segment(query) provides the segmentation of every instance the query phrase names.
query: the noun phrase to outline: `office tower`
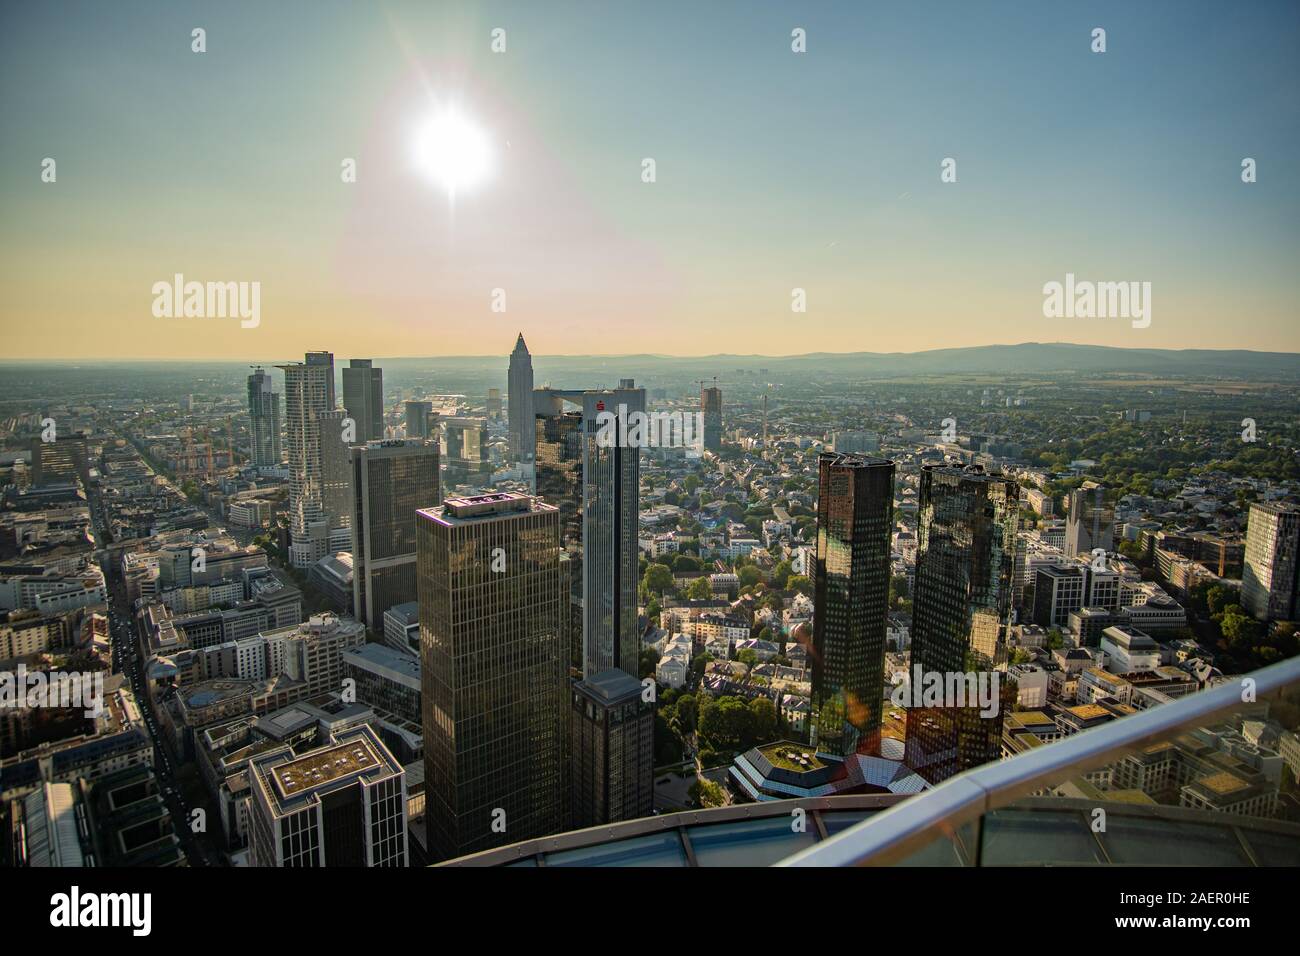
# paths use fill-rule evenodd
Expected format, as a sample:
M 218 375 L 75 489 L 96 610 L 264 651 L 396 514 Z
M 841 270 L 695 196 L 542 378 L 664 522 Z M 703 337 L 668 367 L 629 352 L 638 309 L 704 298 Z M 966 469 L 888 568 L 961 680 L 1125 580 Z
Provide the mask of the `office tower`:
M 895 464 L 889 460 L 824 453 L 819 457 L 819 491 L 812 678 L 813 744 L 819 752 L 839 757 L 857 753 L 878 754 L 883 714 L 886 634 L 891 570 L 890 560 Z
M 837 431 L 832 434 L 832 444 L 835 452 L 843 454 L 868 454 L 878 451 L 880 447 L 879 437 L 875 433 L 855 430 L 856 431 Z
M 279 366 L 285 373 L 285 414 L 289 475 L 289 494 L 290 556 L 293 567 L 306 568 L 328 553 L 328 530 L 323 503 L 320 421 L 319 416 L 334 409 L 335 399 L 333 356 L 328 352 L 307 352 L 305 362 Z
M 581 397 L 583 422 L 583 480 L 581 572 L 583 601 L 583 679 L 574 685 L 571 697 L 571 756 L 573 771 L 573 826 L 582 827 L 648 815 L 652 810 L 654 703 L 630 692 L 639 668 L 638 587 L 639 556 L 638 543 L 640 448 L 616 441 L 601 440 L 601 412 L 607 412 L 626 422 L 636 412 L 645 413 L 645 390 L 627 378 L 614 390 L 584 392 Z
M 257 467 L 279 467 L 282 458 L 281 439 L 280 396 L 274 389 L 271 375 L 258 366 L 248 378 L 247 382 L 250 423 L 250 451 L 251 463 Z
M 721 451 L 721 447 L 723 427 L 721 390 L 715 386 L 702 389 L 701 396 L 701 411 L 703 416 L 704 446 L 705 450 L 717 453 Z
M 534 398 L 536 429 L 535 492 L 543 500 L 560 511 L 561 545 L 568 559 L 569 608 L 566 618 L 570 667 L 580 678 L 583 664 L 582 640 L 583 624 L 582 532 L 583 528 L 583 444 L 582 412 L 576 411 L 564 412 L 552 393 L 537 391 Z
M 486 419 L 475 417 L 450 417 L 443 420 L 443 447 L 446 469 L 445 486 L 450 489 L 460 484 L 486 482 L 491 472 L 491 465 L 488 449 L 488 429 Z
M 407 439 L 423 439 L 433 437 L 433 427 L 434 417 L 432 407 L 432 402 L 420 400 L 407 400 L 404 405 L 405 411 L 406 435 Z
M 384 439 L 384 410 L 382 369 L 373 366 L 372 359 L 352 359 L 342 373 L 344 406 L 356 425 L 355 442 L 359 444 Z
M 1086 606 L 1085 594 L 1086 578 L 1083 566 L 1049 567 L 1038 568 L 1035 576 L 1033 598 L 1033 623 L 1045 627 L 1063 627 L 1067 625 L 1071 614 Z
M 89 488 L 89 468 L 86 439 L 80 436 L 59 438 L 48 443 L 39 438 L 33 439 L 31 444 L 32 484 L 37 487 L 66 483 L 75 483 L 79 478 L 85 487 Z
M 1067 557 L 1088 557 L 1097 548 L 1109 552 L 1114 550 L 1114 507 L 1105 500 L 1105 487 L 1090 481 L 1070 493 L 1067 518 L 1065 552 Z
M 413 439 L 402 441 L 373 442 L 351 448 L 351 490 L 353 513 L 353 608 L 357 619 L 377 632 L 383 628 L 383 616 L 391 607 L 416 600 L 416 510 L 439 505 L 439 454 L 436 442 Z
M 566 596 L 560 574 L 559 510 L 523 494 L 501 493 L 448 499 L 441 506 L 417 512 L 417 587 L 419 604 L 427 816 L 431 848 L 444 859 L 565 830 L 564 800 L 567 777 L 564 740 L 567 662 L 562 633 Z
M 1006 663 L 1004 630 L 1011 608 L 1019 490 L 1014 481 L 983 473 L 979 467 L 928 466 L 922 469 L 919 494 L 918 539 L 913 604 L 911 664 L 925 675 L 942 675 L 946 685 L 951 675 L 970 674 L 991 684 L 994 667 Z M 978 707 L 962 707 L 947 699 L 942 707 L 912 707 L 907 714 L 906 763 L 932 783 L 999 757 L 1003 716 L 1011 687 L 1004 674 L 998 675 L 1000 705 L 993 717 L 981 717 Z
M 249 759 L 250 802 L 249 807 L 249 863 L 254 866 L 299 867 L 340 866 L 407 866 L 407 795 L 405 772 L 371 727 L 365 724 L 337 732 L 330 743 L 297 756 L 288 744 Z
M 342 533 L 351 528 L 353 510 L 350 484 L 351 480 L 351 448 L 356 442 L 351 439 L 348 411 L 343 408 L 320 413 L 318 430 L 320 442 L 322 505 L 329 531 L 329 551 L 350 550 L 351 535 Z
M 632 414 L 645 411 L 645 391 L 628 378 L 613 390 L 538 389 L 532 394 L 536 420 L 536 489 L 558 508 L 569 573 L 569 628 L 571 669 L 582 676 L 571 692 L 570 734 L 572 777 L 572 827 L 582 827 L 647 815 L 652 809 L 654 703 L 642 698 L 638 680 L 639 648 L 637 593 L 640 448 L 619 443 L 628 435 L 620 428 L 612 441 L 601 439 L 603 415 L 628 423 Z M 580 411 L 565 411 L 565 402 L 577 406 Z
M 570 717 L 572 785 L 571 826 L 575 829 L 650 816 L 653 810 L 654 704 L 644 700 L 644 688 L 634 675 L 616 667 L 572 684 Z
M 615 441 L 603 442 L 600 437 L 600 414 L 606 411 L 624 420 L 635 413 L 645 411 L 645 390 L 624 379 L 618 389 L 583 392 L 583 512 L 584 676 L 589 678 L 615 667 L 632 674 L 638 673 L 639 659 L 638 606 L 639 562 L 639 501 L 640 449 Z
M 510 358 L 508 381 L 508 417 L 509 453 L 511 461 L 530 467 L 534 456 L 533 368 L 529 353 L 521 332 Z
M 489 388 L 486 406 L 487 417 L 491 420 L 498 421 L 502 418 L 502 405 L 501 392 L 499 388 Z
M 1297 605 L 1300 598 L 1300 508 L 1292 504 L 1272 503 L 1252 503 L 1249 511 L 1242 578 L 1242 605 L 1259 620 L 1295 620 L 1300 614 L 1300 609 Z

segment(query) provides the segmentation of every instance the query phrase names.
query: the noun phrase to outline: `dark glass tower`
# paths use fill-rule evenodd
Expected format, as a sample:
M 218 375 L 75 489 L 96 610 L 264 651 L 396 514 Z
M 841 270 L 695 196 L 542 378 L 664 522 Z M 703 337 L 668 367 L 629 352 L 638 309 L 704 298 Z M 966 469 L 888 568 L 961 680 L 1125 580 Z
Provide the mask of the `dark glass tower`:
M 393 606 L 416 600 L 416 510 L 439 504 L 439 454 L 437 442 L 413 439 L 369 443 L 351 448 L 351 489 L 353 513 L 353 604 L 355 617 L 374 631 L 382 631 L 384 613 Z
M 570 668 L 580 678 L 582 670 L 583 599 L 582 552 L 583 511 L 582 450 L 582 413 L 558 411 L 537 395 L 535 491 L 537 495 L 560 510 L 561 542 L 568 559 L 570 604 L 567 622 L 570 648 Z
M 930 466 L 921 470 L 917 559 L 913 592 L 912 671 L 920 666 L 922 674 L 990 673 L 1006 659 L 1004 630 L 1011 610 L 1019 489 L 1015 481 L 983 473 L 979 467 Z M 981 717 L 979 707 L 914 707 L 908 711 L 906 751 L 907 764 L 933 783 L 963 770 L 998 759 L 1008 692 L 1015 696 L 1005 673 L 998 673 L 1001 703 L 994 717 Z
M 373 366 L 372 359 L 352 359 L 342 373 L 344 406 L 356 424 L 355 443 L 362 444 L 374 440 L 381 440 L 385 437 L 383 419 L 384 414 L 382 369 Z
M 526 495 L 499 493 L 446 500 L 443 506 L 417 512 L 417 584 L 420 613 L 421 672 L 428 829 L 431 847 L 441 860 L 564 831 L 567 776 L 564 739 L 569 686 L 561 620 L 567 603 L 560 570 L 559 511 Z
M 841 757 L 856 753 L 878 753 L 883 711 L 885 657 L 895 465 L 892 461 L 852 455 L 822 454 L 819 460 L 818 528 L 812 665 L 813 743 L 819 752 Z
M 703 437 L 705 450 L 715 452 L 721 452 L 723 426 L 721 389 L 714 387 L 701 389 L 701 409 L 703 420 L 704 432 Z

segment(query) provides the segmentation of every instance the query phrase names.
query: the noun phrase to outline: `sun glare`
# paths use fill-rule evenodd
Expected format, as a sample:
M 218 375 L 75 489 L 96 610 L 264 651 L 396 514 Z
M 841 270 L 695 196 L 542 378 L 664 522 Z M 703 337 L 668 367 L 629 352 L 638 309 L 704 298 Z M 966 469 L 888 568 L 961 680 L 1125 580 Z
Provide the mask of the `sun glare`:
M 434 116 L 420 130 L 417 141 L 417 161 L 421 169 L 453 197 L 458 193 L 478 185 L 488 178 L 492 171 L 492 151 L 487 137 L 481 128 L 460 112 L 448 109 Z

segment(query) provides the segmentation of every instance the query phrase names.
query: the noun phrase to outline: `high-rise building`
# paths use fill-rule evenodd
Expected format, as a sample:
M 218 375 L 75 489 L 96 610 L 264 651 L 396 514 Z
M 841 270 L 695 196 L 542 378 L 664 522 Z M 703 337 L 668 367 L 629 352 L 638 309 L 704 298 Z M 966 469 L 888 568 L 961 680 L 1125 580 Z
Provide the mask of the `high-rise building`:
M 492 470 L 488 447 L 489 432 L 486 419 L 477 417 L 449 417 L 443 420 L 443 450 L 446 469 L 445 484 L 449 489 L 464 483 L 485 483 Z
M 271 375 L 259 366 L 248 378 L 247 382 L 250 423 L 250 451 L 251 463 L 257 467 L 278 467 L 281 463 L 282 451 L 281 438 L 280 395 L 274 389 Z
M 984 473 L 979 467 L 931 466 L 922 469 L 919 495 L 918 540 L 913 601 L 911 664 L 928 680 L 935 674 L 948 686 L 952 675 L 973 675 L 991 686 L 995 667 L 1006 664 L 1005 632 L 1012 604 L 1013 575 L 1019 495 L 1018 485 L 1009 479 Z M 946 700 L 943 707 L 913 707 L 907 714 L 906 763 L 933 784 L 970 767 L 998 759 L 1008 691 L 1014 695 L 1004 673 L 998 673 L 999 703 L 993 716 L 981 716 L 981 708 Z
M 508 418 L 509 452 L 512 461 L 527 466 L 532 466 L 535 449 L 534 445 L 533 376 L 531 357 L 521 332 L 510 358 L 508 382 Z
M 323 503 L 320 414 L 335 409 L 335 391 L 333 356 L 330 352 L 307 352 L 305 362 L 279 366 L 285 373 L 285 415 L 289 473 L 290 562 L 297 568 L 309 567 L 328 552 L 328 530 Z
M 48 442 L 36 438 L 31 442 L 32 484 L 38 487 L 55 484 L 75 483 L 79 478 L 84 486 L 89 487 L 89 467 L 86 438 L 79 436 L 67 436 Z
M 417 586 L 419 598 L 423 719 L 428 831 L 432 849 L 444 859 L 565 830 L 567 657 L 563 642 L 563 617 L 567 597 L 560 574 L 559 510 L 527 495 L 500 493 L 446 500 L 442 506 L 417 512 Z
M 1242 604 L 1246 610 L 1260 620 L 1294 620 L 1300 616 L 1300 544 L 1300 508 L 1291 503 L 1251 503 L 1248 519 L 1242 579 Z
M 416 600 L 416 511 L 439 504 L 439 454 L 436 442 L 412 439 L 369 443 L 351 448 L 353 531 L 353 605 L 356 618 L 376 632 L 382 630 L 384 613 L 392 607 Z
M 499 388 L 489 388 L 486 405 L 486 409 L 487 417 L 494 421 L 499 421 L 502 416 L 502 403 L 501 392 Z
M 616 429 L 613 441 L 602 437 L 602 415 L 627 422 L 632 414 L 645 411 L 645 390 L 624 379 L 616 390 L 535 390 L 533 400 L 536 417 L 536 489 L 558 508 L 569 571 L 569 626 L 571 671 L 581 676 L 571 694 L 570 735 L 572 778 L 572 826 L 583 827 L 648 815 L 652 809 L 654 703 L 644 698 L 638 681 L 639 647 L 637 608 L 640 449 L 620 441 L 627 429 Z M 566 402 L 580 410 L 565 411 Z
M 640 448 L 601 438 L 601 412 L 608 412 L 625 421 L 636 412 L 645 413 L 645 390 L 624 379 L 617 389 L 582 392 L 583 412 L 583 514 L 584 676 L 591 677 L 615 667 L 632 674 L 638 673 L 640 647 L 638 625 Z
M 722 401 L 722 394 L 720 389 L 716 387 L 703 388 L 701 394 L 701 409 L 703 417 L 704 433 L 703 437 L 705 450 L 717 453 L 721 451 L 723 428 Z
M 571 826 L 576 829 L 650 816 L 653 810 L 654 704 L 645 700 L 645 689 L 634 676 L 621 669 L 613 668 L 572 684 L 570 723 L 572 789 Z
M 249 809 L 249 863 L 254 866 L 299 867 L 342 866 L 407 866 L 407 793 L 404 770 L 371 727 L 365 724 L 338 731 L 330 743 L 298 755 L 288 744 L 250 758 L 248 775 L 251 794 Z
M 384 410 L 382 369 L 373 366 L 372 359 L 352 359 L 342 372 L 344 405 L 349 415 L 356 423 L 355 442 L 359 444 L 384 439 Z
M 1090 481 L 1070 493 L 1066 529 L 1065 552 L 1067 557 L 1088 557 L 1095 548 L 1108 552 L 1114 551 L 1114 505 L 1106 502 L 1105 487 Z
M 340 408 L 319 414 L 319 428 L 321 471 L 321 500 L 329 531 L 329 552 L 347 550 L 351 545 L 351 535 L 343 533 L 351 528 L 353 514 L 351 484 L 351 449 L 356 442 L 351 437 L 348 411 Z
M 570 668 L 580 677 L 582 670 L 583 598 L 582 553 L 583 525 L 583 443 L 582 411 L 563 411 L 562 402 L 555 393 L 538 390 L 534 397 L 536 432 L 535 492 L 543 500 L 559 509 L 560 514 L 561 544 L 567 558 L 567 575 L 570 592 L 566 626 L 570 651 Z
M 838 454 L 821 454 L 819 461 L 818 523 L 812 668 L 813 742 L 819 752 L 840 757 L 858 753 L 878 754 L 883 712 L 886 637 L 891 571 L 890 545 L 893 522 L 894 463 L 888 460 Z
M 407 439 L 421 439 L 433 437 L 433 425 L 434 417 L 432 407 L 432 402 L 425 400 L 407 400 L 404 405 L 405 411 L 406 435 Z

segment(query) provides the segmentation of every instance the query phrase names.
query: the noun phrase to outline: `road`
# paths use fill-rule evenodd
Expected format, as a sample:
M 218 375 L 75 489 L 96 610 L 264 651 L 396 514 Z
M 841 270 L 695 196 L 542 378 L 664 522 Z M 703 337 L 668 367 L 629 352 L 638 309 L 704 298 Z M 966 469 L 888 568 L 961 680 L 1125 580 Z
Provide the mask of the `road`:
M 176 776 L 176 764 L 161 736 L 149 704 L 150 698 L 144 683 L 145 673 L 132 612 L 126 597 L 124 585 L 113 569 L 107 552 L 101 552 L 99 560 L 105 578 L 111 631 L 112 672 L 127 675 L 142 716 L 144 728 L 154 746 L 153 768 L 164 800 L 170 812 L 179 839 L 190 866 L 227 865 L 225 857 L 212 844 L 210 840 L 194 833 L 189 824 L 192 806 L 188 805 Z M 90 506 L 97 542 L 107 542 L 106 524 L 98 494 L 91 494 Z M 212 808 L 204 808 L 211 833 L 221 833 L 220 822 L 213 818 Z

